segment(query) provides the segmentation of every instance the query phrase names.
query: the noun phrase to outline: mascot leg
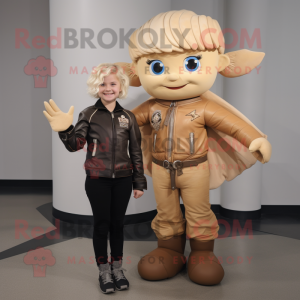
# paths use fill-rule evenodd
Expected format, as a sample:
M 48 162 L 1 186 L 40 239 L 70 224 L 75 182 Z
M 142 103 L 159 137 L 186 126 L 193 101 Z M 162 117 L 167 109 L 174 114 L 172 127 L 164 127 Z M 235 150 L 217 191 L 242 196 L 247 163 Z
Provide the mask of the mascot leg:
M 219 226 L 215 215 L 211 209 L 211 206 L 209 200 L 209 177 L 210 175 L 208 161 L 206 161 L 195 167 L 187 168 L 183 168 L 183 174 L 178 177 L 177 182 L 180 189 L 183 202 L 185 206 L 186 229 L 186 233 L 190 240 L 191 251 L 188 262 L 188 273 L 189 277 L 193 282 L 204 285 L 212 285 L 220 283 L 224 276 L 224 271 L 216 256 L 213 254 L 214 242 L 218 235 Z
M 141 277 L 147 280 L 159 280 L 169 278 L 175 276 L 186 264 L 186 257 L 184 256 L 184 252 L 186 241 L 185 224 L 180 207 L 179 193 L 178 189 L 172 191 L 171 186 L 170 175 L 167 170 L 153 163 L 152 170 L 153 185 L 157 204 L 157 214 L 152 222 L 151 226 L 155 233 L 158 239 L 158 247 L 142 258 L 138 264 L 138 271 Z

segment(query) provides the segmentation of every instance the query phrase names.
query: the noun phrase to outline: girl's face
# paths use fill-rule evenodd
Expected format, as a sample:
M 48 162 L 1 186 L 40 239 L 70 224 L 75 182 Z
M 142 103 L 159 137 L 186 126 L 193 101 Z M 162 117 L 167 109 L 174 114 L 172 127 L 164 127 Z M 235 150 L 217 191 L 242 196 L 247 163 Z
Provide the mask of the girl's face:
M 99 98 L 100 98 L 108 102 L 112 102 L 115 101 L 121 91 L 121 86 L 117 76 L 114 74 L 110 74 L 104 77 L 104 81 L 103 83 L 99 85 L 99 90 L 98 94 Z

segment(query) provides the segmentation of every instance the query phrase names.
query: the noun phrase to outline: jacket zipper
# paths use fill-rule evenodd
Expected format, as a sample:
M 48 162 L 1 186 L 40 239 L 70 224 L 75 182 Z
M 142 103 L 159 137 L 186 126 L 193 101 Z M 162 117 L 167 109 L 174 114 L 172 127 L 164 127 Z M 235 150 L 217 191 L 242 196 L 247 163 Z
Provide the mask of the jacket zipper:
M 190 154 L 193 154 L 194 152 L 194 134 L 192 131 L 189 135 L 190 141 Z
M 115 130 L 114 123 L 114 114 L 115 113 L 111 112 L 112 124 L 112 146 L 113 144 L 112 149 L 112 178 L 115 178 L 114 169 L 115 154 L 114 143 L 114 134 Z
M 172 141 L 173 136 L 174 122 L 174 118 L 175 102 L 173 102 L 170 104 L 170 108 L 171 110 L 168 125 L 168 153 L 167 158 L 170 162 L 172 158 L 172 153 L 173 139 Z
M 94 144 L 93 153 L 92 151 L 92 156 L 95 156 L 96 151 L 97 147 L 97 139 L 93 139 Z

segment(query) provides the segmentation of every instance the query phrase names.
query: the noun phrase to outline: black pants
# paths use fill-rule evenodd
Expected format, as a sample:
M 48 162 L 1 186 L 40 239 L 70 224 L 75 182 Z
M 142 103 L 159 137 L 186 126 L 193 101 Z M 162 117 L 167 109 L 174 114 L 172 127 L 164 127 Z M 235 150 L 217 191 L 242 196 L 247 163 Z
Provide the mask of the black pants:
M 123 248 L 124 238 L 123 234 L 124 218 L 132 190 L 132 176 L 117 178 L 107 178 L 103 177 L 97 178 L 92 178 L 87 175 L 85 183 L 85 190 L 90 202 L 93 213 L 94 221 L 93 244 L 95 253 L 95 257 L 98 267 L 100 263 L 105 263 L 108 261 L 107 248 L 107 244 L 108 232 L 110 232 L 111 261 L 120 260 L 123 256 Z

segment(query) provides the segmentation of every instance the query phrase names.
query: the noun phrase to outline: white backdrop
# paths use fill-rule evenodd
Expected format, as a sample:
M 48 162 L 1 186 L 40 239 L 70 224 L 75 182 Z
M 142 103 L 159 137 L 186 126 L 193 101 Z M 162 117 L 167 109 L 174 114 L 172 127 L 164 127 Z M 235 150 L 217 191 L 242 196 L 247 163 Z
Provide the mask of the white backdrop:
M 298 72 L 300 65 L 297 55 L 300 43 L 298 38 L 300 2 L 296 0 L 282 1 L 278 0 L 250 1 L 219 0 L 125 1 L 64 1 L 50 0 L 50 29 L 49 25 L 49 6 L 47 1 L 25 0 L 12 0 L 0 2 L 1 70 L 0 90 L 0 179 L 23 180 L 54 180 L 54 208 L 72 213 L 91 214 L 84 188 L 85 173 L 82 167 L 86 153 L 69 153 L 64 147 L 57 134 L 53 133 L 43 113 L 45 101 L 52 97 L 65 112 L 71 105 L 75 106 L 74 125 L 81 110 L 95 101 L 86 94 L 86 73 L 80 74 L 84 66 L 89 70 L 95 64 L 106 61 L 129 61 L 127 46 L 121 49 L 118 45 L 110 49 L 102 49 L 95 40 L 96 49 L 82 49 L 78 46 L 74 49 L 51 49 L 51 57 L 58 69 L 58 75 L 49 79 L 47 88 L 34 88 L 34 77 L 24 74 L 24 67 L 30 59 L 42 55 L 49 59 L 50 51 L 47 46 L 39 49 L 32 47 L 32 39 L 36 36 L 43 36 L 46 40 L 49 35 L 56 35 L 56 27 L 76 29 L 78 36 L 81 28 L 91 28 L 96 35 L 102 28 L 114 28 L 118 34 L 119 28 L 124 28 L 126 33 L 130 28 L 137 28 L 158 13 L 170 10 L 188 9 L 198 14 L 208 15 L 218 20 L 222 28 L 233 27 L 237 32 L 242 28 L 246 28 L 250 35 L 253 28 L 257 27 L 261 29 L 262 49 L 251 49 L 266 52 L 261 71 L 267 75 L 258 82 L 249 75 L 234 79 L 225 79 L 220 75 L 211 90 L 239 109 L 257 125 L 267 135 L 273 147 L 273 154 L 270 162 L 262 166 L 258 164 L 231 182 L 225 182 L 222 187 L 211 192 L 211 203 L 219 204 L 227 197 L 234 201 L 232 209 L 242 209 L 239 205 L 242 196 L 248 198 L 248 192 L 239 193 L 235 186 L 256 189 L 256 178 L 251 177 L 255 170 L 261 168 L 261 186 L 256 192 L 255 199 L 266 205 L 299 205 L 300 183 L 299 171 L 300 163 L 298 151 L 300 145 L 299 110 Z M 149 189 L 140 201 L 132 200 L 127 214 L 155 209 L 151 180 L 148 177 Z M 142 88 L 131 87 L 128 99 L 122 100 L 122 105 L 130 109 L 149 97 Z M 28 42 L 31 48 L 15 47 L 15 28 L 25 28 L 29 33 Z M 260 103 L 254 102 L 248 94 L 249 89 L 259 92 Z M 70 66 L 78 67 L 78 75 L 69 75 Z M 230 34 L 225 34 L 227 44 L 231 42 Z M 248 84 L 246 95 L 240 90 Z M 104 40 L 109 44 L 110 36 L 104 36 Z M 250 49 L 246 42 L 245 48 Z

